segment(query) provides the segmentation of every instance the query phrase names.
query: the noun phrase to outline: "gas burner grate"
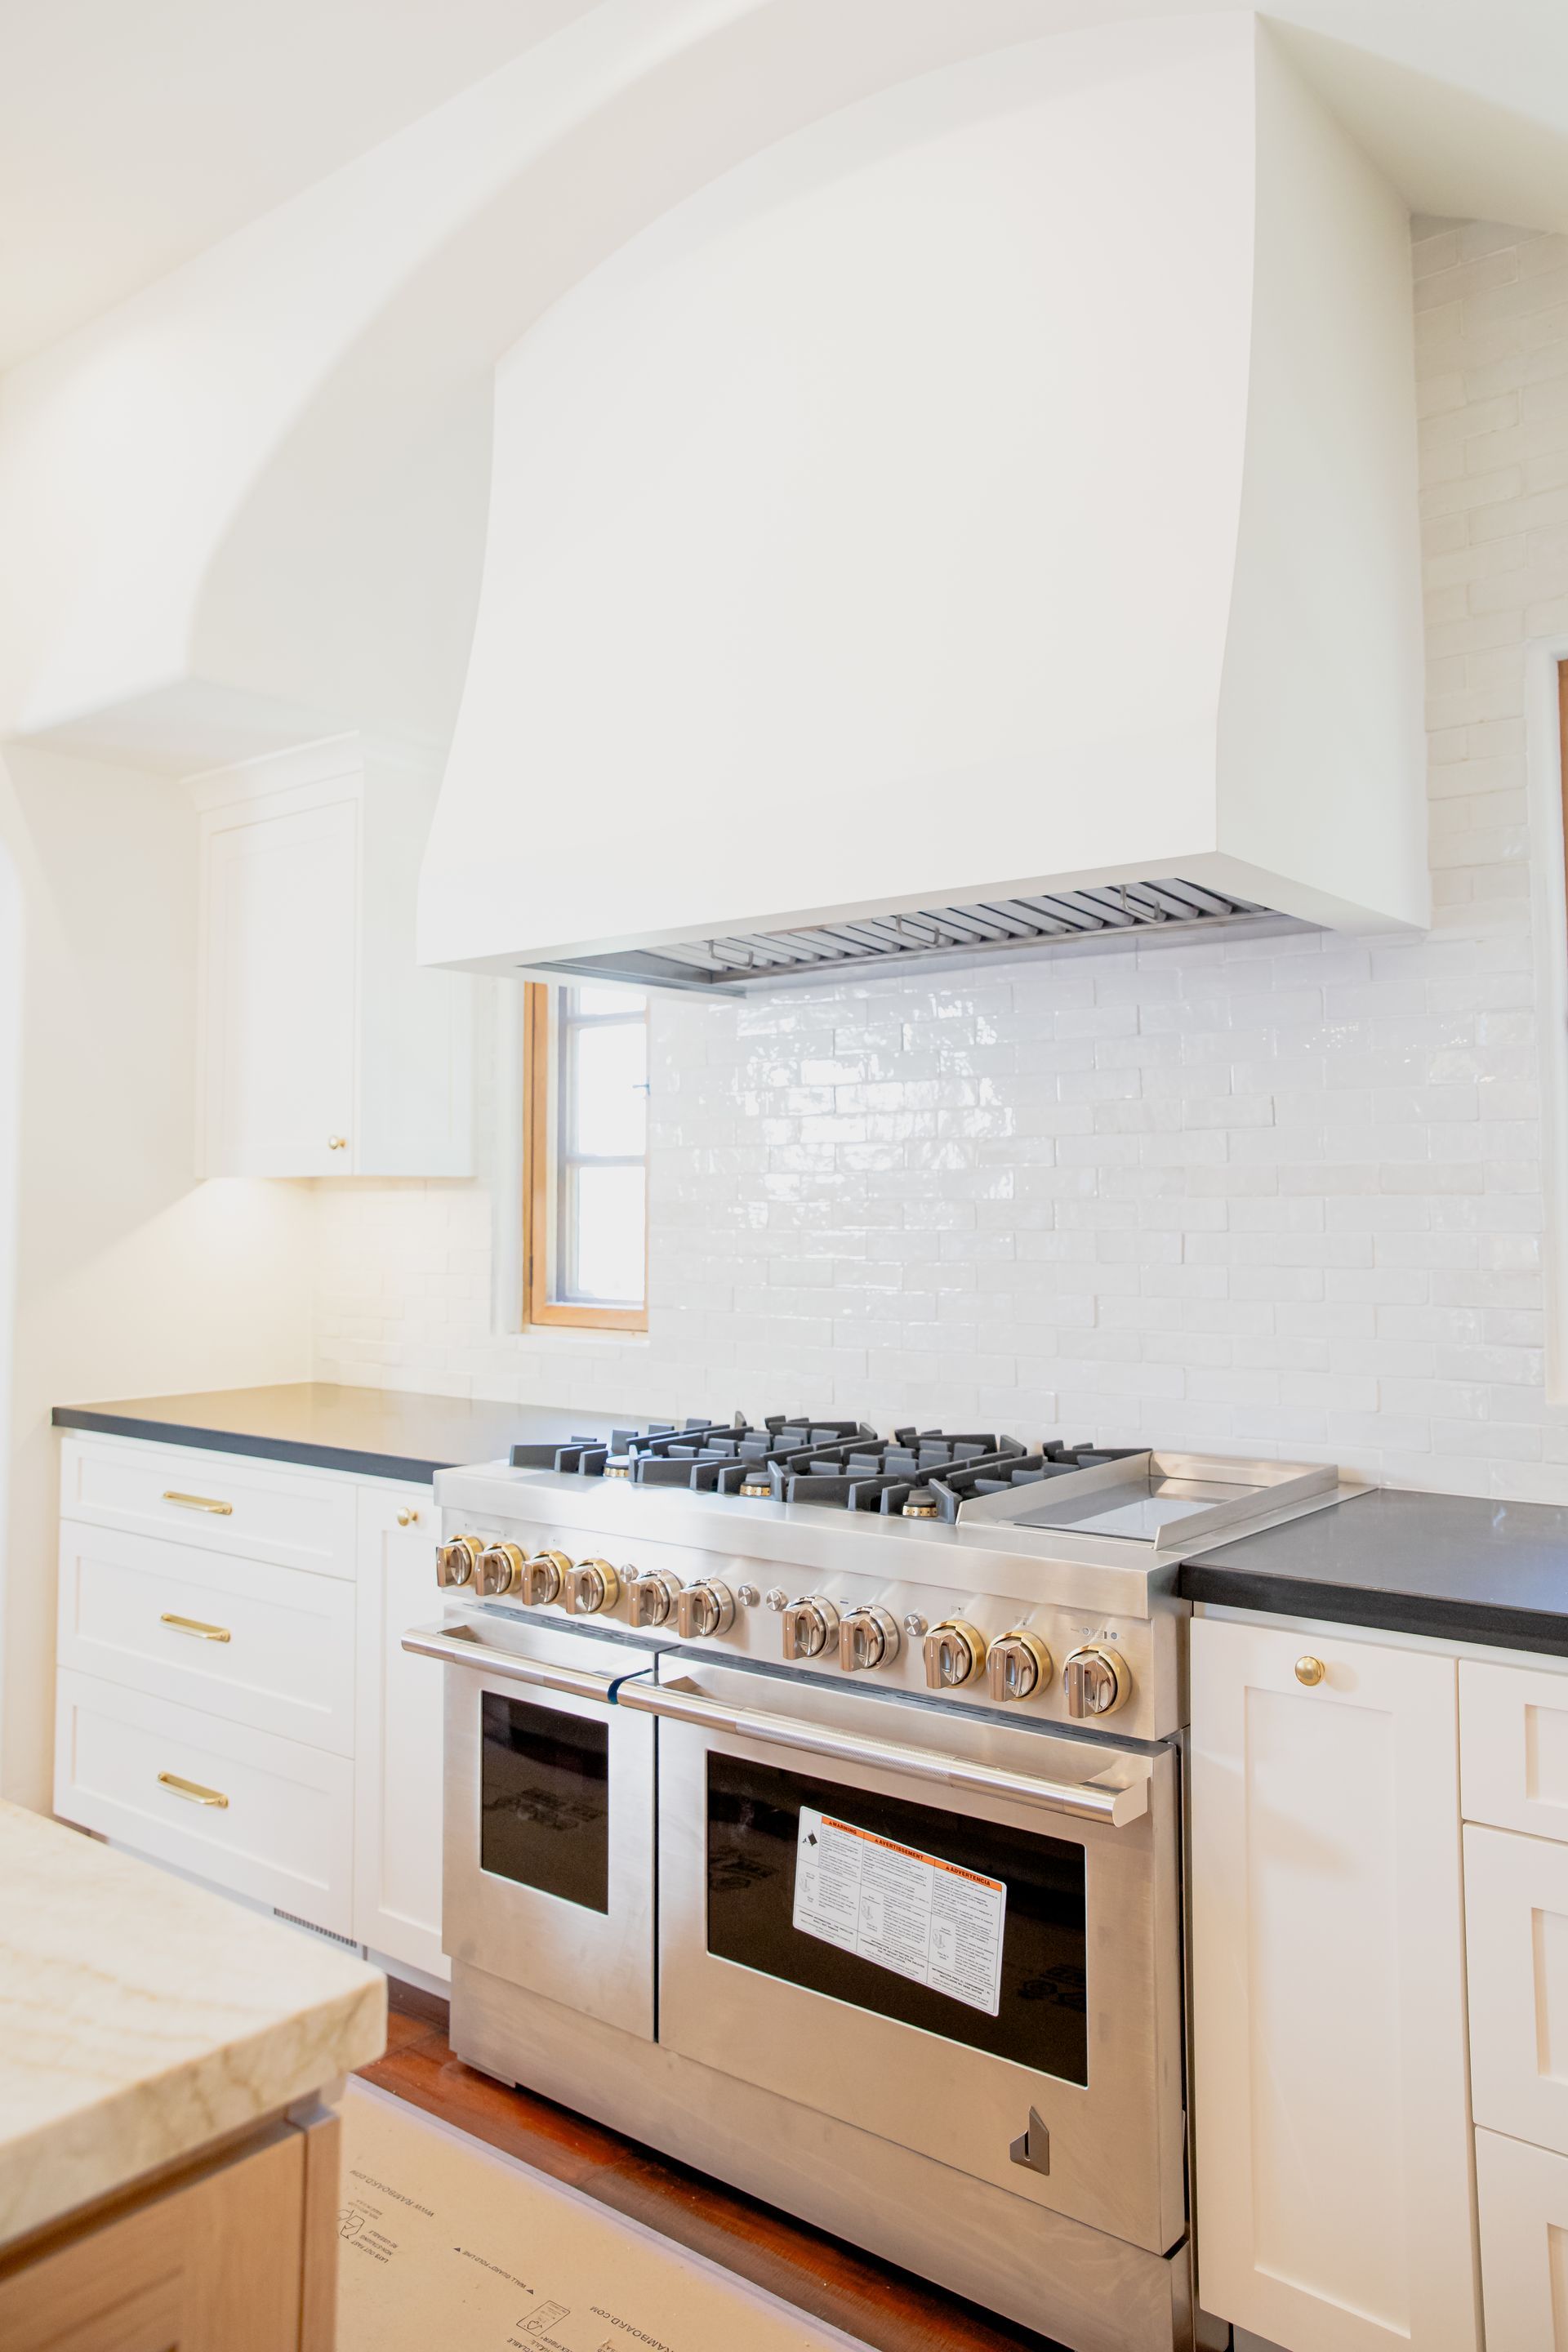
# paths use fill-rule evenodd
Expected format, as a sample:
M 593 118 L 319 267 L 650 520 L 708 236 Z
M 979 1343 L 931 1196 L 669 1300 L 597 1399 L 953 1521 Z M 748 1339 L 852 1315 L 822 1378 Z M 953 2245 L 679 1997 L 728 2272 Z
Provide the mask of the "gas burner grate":
M 816 1447 L 773 1465 L 770 1473 L 773 1500 L 921 1518 L 956 1518 L 959 1503 L 965 1495 L 994 1491 L 1012 1483 L 1060 1474 L 1112 1456 L 1082 1449 L 1070 1452 L 1054 1442 L 1033 1453 L 1016 1438 L 994 1433 L 956 1433 L 904 1427 L 887 1439 L 867 1443 L 863 1437 L 835 1446 Z
M 772 1464 L 819 1446 L 876 1440 L 873 1429 L 855 1420 L 778 1413 L 753 1426 L 739 1411 L 728 1423 L 694 1417 L 682 1423 L 652 1422 L 643 1429 L 615 1430 L 609 1436 L 576 1436 L 563 1444 L 519 1444 L 510 1448 L 510 1465 L 710 1492 L 739 1494 L 760 1479 L 763 1494 L 773 1492 L 765 1481 Z

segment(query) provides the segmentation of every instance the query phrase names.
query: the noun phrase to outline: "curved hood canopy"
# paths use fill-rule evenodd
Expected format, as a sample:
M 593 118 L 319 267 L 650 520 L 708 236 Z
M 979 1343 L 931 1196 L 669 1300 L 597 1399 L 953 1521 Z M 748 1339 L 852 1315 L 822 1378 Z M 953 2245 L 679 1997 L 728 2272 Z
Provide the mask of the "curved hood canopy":
M 1250 17 L 1149 20 L 1037 41 L 921 77 L 783 141 L 680 205 L 573 290 L 500 365 L 487 557 L 469 674 L 422 877 L 422 958 L 500 971 L 608 972 L 696 986 L 737 985 L 910 956 L 1273 917 L 1366 929 L 1427 919 L 1408 231 L 1404 207 Z

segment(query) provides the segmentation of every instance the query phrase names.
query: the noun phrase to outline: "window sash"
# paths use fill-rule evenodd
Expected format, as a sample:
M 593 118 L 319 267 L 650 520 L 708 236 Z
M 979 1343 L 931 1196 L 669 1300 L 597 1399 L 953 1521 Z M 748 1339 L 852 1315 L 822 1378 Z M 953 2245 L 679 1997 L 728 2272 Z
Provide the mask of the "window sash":
M 525 1311 L 528 1323 L 550 1327 L 647 1329 L 646 1154 L 604 1155 L 563 1150 L 562 1138 L 574 1131 L 570 1093 L 575 1061 L 571 1033 L 647 1022 L 647 1013 L 573 1012 L 570 991 L 529 982 L 525 1020 L 527 1110 L 525 1207 Z M 563 1274 L 575 1266 L 576 1237 L 573 1228 L 577 1171 L 623 1166 L 643 1169 L 645 1213 L 644 1291 L 642 1300 L 612 1304 L 574 1297 L 565 1290 Z

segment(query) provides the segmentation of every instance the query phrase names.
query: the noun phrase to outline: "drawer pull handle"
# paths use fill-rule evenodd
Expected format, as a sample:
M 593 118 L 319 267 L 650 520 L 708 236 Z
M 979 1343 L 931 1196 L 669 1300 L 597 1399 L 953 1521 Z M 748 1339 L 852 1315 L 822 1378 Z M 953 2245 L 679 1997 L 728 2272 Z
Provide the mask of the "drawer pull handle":
M 164 1490 L 161 1498 L 175 1506 L 219 1516 L 232 1516 L 234 1506 L 228 1502 L 173 1490 Z
M 167 1771 L 160 1771 L 157 1776 L 159 1783 L 184 1799 L 205 1807 L 226 1809 L 230 1801 L 226 1795 Z
M 188 1618 L 173 1612 L 163 1612 L 159 1622 L 181 1633 L 205 1641 L 227 1643 L 231 1639 L 230 1630 Z

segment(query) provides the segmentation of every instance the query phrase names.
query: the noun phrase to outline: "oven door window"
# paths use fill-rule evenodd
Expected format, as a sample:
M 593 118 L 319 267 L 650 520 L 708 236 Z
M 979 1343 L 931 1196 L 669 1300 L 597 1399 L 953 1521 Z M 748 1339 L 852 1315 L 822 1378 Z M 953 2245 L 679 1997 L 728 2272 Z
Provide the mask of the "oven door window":
M 1086 1980 L 1087 1913 L 1084 1849 L 1076 1843 L 838 1786 L 710 1751 L 708 1759 L 708 1949 L 722 1958 L 1079 2084 L 1088 2082 Z M 998 2012 L 995 2016 L 801 1930 L 794 1925 L 797 1844 L 803 1807 L 1004 1884 L 1005 1897 Z
M 598 1912 L 608 1913 L 608 1727 L 603 1723 L 496 1694 L 483 1694 L 480 1751 L 480 1864 L 483 1871 Z

